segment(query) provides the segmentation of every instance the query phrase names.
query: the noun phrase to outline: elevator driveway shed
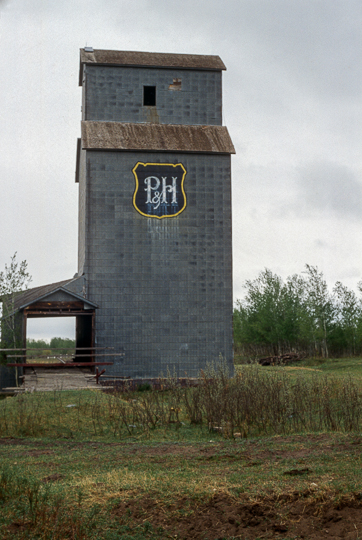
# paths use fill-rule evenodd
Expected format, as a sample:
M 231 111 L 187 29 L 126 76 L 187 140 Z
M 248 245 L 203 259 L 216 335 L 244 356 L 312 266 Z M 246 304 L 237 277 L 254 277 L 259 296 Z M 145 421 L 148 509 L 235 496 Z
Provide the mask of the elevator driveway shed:
M 98 306 L 85 298 L 86 283 L 84 277 L 80 277 L 30 289 L 16 295 L 12 314 L 15 314 L 16 339 L 18 347 L 26 348 L 27 330 L 27 319 L 32 318 L 65 317 L 75 317 L 76 350 L 82 348 L 83 353 L 80 361 L 89 362 L 91 357 L 84 354 L 84 350 L 93 348 L 95 341 L 95 311 Z M 0 387 L 16 385 L 14 370 L 0 365 Z M 13 346 L 6 333 L 4 322 L 2 329 L 3 343 L 11 347 Z

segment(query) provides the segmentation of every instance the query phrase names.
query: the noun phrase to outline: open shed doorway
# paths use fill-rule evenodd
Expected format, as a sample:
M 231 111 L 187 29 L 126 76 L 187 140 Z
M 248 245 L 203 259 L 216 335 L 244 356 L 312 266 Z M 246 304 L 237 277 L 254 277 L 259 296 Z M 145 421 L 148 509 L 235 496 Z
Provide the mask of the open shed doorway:
M 76 321 L 75 317 L 59 317 L 47 318 L 27 318 L 27 334 L 26 338 L 27 358 L 27 362 L 42 361 L 52 361 L 67 360 L 75 357 L 76 349 L 76 341 L 75 337 L 76 329 Z M 37 350 L 44 347 L 42 351 Z
M 76 334 L 76 317 L 61 317 L 55 318 L 40 317 L 38 318 L 28 318 L 27 325 L 27 339 L 42 340 L 49 343 L 51 338 L 58 337 L 69 339 L 75 342 Z
M 28 313 L 24 320 L 24 347 L 27 347 L 26 343 L 28 339 L 42 340 L 50 344 L 51 338 L 68 338 L 74 341 L 74 346 L 72 346 L 66 354 L 73 357 L 75 362 L 94 362 L 94 310 L 88 310 L 87 314 L 72 316 L 59 316 L 53 315 L 50 317 L 44 317 Z M 53 355 L 53 349 L 49 346 L 51 350 Z M 29 350 L 27 355 L 29 357 Z

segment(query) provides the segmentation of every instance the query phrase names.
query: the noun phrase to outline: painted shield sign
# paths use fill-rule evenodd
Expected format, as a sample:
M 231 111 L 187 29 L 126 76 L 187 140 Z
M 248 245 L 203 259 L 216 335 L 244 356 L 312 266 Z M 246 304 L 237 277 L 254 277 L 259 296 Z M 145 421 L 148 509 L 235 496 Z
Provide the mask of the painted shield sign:
M 135 177 L 136 186 L 133 198 L 133 204 L 136 210 L 144 216 L 156 218 L 160 219 L 174 217 L 180 214 L 186 208 L 186 195 L 184 189 L 184 181 L 186 174 L 186 168 L 180 163 L 175 164 L 167 163 L 146 163 L 138 162 L 135 166 L 132 171 Z

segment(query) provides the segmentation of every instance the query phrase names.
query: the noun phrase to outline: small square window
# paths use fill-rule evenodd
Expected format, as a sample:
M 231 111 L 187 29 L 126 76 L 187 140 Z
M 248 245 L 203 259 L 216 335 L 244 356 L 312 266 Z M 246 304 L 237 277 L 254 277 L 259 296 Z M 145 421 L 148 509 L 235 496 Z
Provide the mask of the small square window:
M 156 86 L 144 86 L 143 99 L 143 105 L 146 106 L 156 106 Z

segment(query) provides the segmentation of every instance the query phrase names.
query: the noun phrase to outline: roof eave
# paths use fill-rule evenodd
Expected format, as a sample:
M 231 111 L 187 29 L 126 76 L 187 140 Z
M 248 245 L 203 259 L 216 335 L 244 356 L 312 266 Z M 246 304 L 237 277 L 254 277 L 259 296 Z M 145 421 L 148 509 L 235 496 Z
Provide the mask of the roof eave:
M 79 86 L 82 87 L 83 85 L 83 81 L 84 65 L 92 66 L 105 67 L 124 67 L 129 68 L 162 69 L 176 69 L 179 71 L 185 71 L 190 70 L 195 71 L 212 71 L 214 72 L 225 71 L 228 69 L 226 67 L 222 68 L 200 67 L 183 67 L 175 65 L 173 66 L 152 65 L 136 64 L 122 64 L 98 62 L 93 62 L 80 62 L 79 79 Z
M 146 53 L 139 51 L 111 51 L 95 50 L 91 52 L 87 52 L 83 49 L 80 49 L 79 86 L 82 86 L 83 80 L 84 65 L 104 66 L 148 68 L 155 69 L 169 69 L 186 70 L 209 71 L 226 71 L 226 67 L 225 65 L 219 56 L 211 55 L 202 55 L 176 54 L 176 55 L 180 61 L 171 62 L 164 64 L 160 61 L 150 60 L 155 57 L 159 58 L 161 56 L 167 57 L 169 53 Z M 121 62 L 113 61 L 104 61 L 96 60 L 97 52 L 110 53 L 114 52 L 125 53 L 129 53 L 135 55 L 149 55 L 150 61 L 148 62 L 140 61 L 130 62 L 125 61 Z M 213 58 L 215 65 L 183 65 L 181 59 L 183 57 L 188 58 L 192 57 L 196 58 L 203 57 Z
M 235 149 L 226 127 L 217 125 L 183 125 L 136 123 L 84 121 L 81 123 L 82 139 L 82 149 L 86 150 L 134 152 L 141 151 L 158 152 L 212 154 L 235 154 Z

